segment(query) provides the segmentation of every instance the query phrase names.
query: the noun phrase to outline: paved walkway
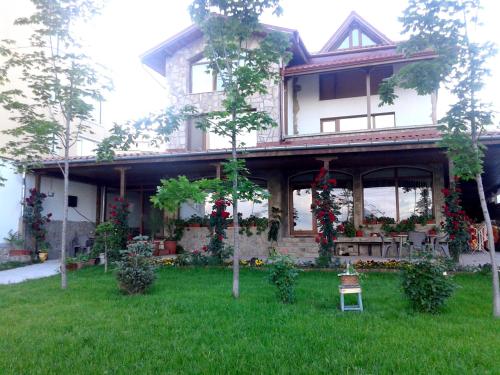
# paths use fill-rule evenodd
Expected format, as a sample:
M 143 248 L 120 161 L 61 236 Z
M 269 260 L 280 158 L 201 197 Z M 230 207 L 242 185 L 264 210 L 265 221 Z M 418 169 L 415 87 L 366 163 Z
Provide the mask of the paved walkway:
M 36 279 L 50 276 L 55 275 L 59 273 L 59 260 L 49 260 L 44 263 L 36 264 L 25 266 L 3 271 L 0 271 L 0 284 L 8 284 L 19 283 L 29 279 Z

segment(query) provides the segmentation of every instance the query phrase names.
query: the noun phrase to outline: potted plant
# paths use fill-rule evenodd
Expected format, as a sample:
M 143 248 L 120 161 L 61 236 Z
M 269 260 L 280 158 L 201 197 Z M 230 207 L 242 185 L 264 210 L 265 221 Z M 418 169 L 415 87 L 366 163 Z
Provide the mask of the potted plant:
M 357 231 L 356 229 L 355 236 L 358 237 L 364 237 L 363 226 L 361 225 L 360 224 Z
M 66 269 L 69 271 L 73 271 L 77 269 L 77 265 L 78 261 L 77 258 L 73 257 L 67 257 L 66 260 Z
M 432 236 L 436 236 L 439 232 L 439 227 L 435 225 L 430 229 L 429 228 L 428 234 Z
M 43 241 L 40 245 L 40 249 L 38 253 L 38 257 L 41 263 L 45 262 L 48 258 L 48 251 L 50 244 L 45 241 Z
M 339 276 L 341 281 L 341 285 L 346 286 L 355 286 L 359 285 L 359 274 L 355 269 L 353 265 L 348 261 L 346 264 L 346 268 L 344 272 L 337 275 Z
M 204 223 L 204 218 L 198 215 L 195 214 L 191 216 L 186 222 L 189 228 L 197 228 L 201 227 Z
M 184 229 L 185 225 L 184 221 L 179 219 L 168 219 L 165 224 L 165 234 L 166 236 L 164 242 L 164 249 L 162 253 L 160 250 L 160 255 L 176 254 L 177 242 L 182 239 Z
M 79 269 L 83 268 L 85 265 L 89 260 L 89 255 L 85 254 L 80 254 L 75 258 L 76 262 L 76 268 Z
M 13 230 L 9 230 L 9 231 L 6 238 L 5 236 L 4 239 L 9 245 L 9 256 L 27 256 L 31 255 L 31 251 L 29 250 L 22 249 L 24 243 L 24 239 L 22 235 L 18 232 L 14 232 Z

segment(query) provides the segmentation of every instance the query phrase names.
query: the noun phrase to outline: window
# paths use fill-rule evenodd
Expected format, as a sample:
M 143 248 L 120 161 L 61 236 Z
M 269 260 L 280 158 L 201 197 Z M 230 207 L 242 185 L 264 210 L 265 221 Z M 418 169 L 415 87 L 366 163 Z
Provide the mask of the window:
M 363 178 L 364 212 L 364 217 L 372 216 L 379 217 L 390 217 L 398 221 L 407 219 L 413 216 L 424 217 L 433 217 L 432 192 L 432 173 L 424 170 L 413 168 L 388 168 L 366 174 Z
M 222 89 L 222 81 L 214 72 L 209 69 L 209 61 L 205 58 L 196 61 L 191 64 L 190 75 L 190 93 L 200 93 L 218 91 Z
M 345 39 L 339 45 L 336 49 L 344 49 L 360 47 L 367 47 L 376 45 L 376 43 L 366 34 L 359 29 L 355 28 L 350 30 Z
M 256 202 L 244 200 L 240 200 L 238 203 L 238 212 L 242 214 L 242 218 L 247 218 L 252 215 L 259 217 L 263 217 L 268 218 L 268 206 L 269 204 L 267 199 L 265 199 L 260 202 Z M 204 209 L 205 215 L 210 215 L 213 209 L 212 196 L 213 195 L 209 194 L 206 200 L 204 205 Z M 257 184 L 267 192 L 267 182 L 263 180 L 253 180 L 253 182 Z M 229 210 L 232 218 L 232 206 Z
M 301 233 L 315 231 L 314 217 L 311 210 L 311 206 L 313 195 L 311 185 L 317 172 L 309 172 L 295 176 L 290 179 L 291 195 L 291 200 L 293 216 L 292 231 Z M 353 215 L 353 187 L 352 176 L 345 173 L 334 171 L 330 171 L 330 177 L 337 180 L 336 186 L 333 190 L 333 193 L 336 197 L 340 212 L 338 218 L 340 222 L 348 221 L 352 221 Z
M 361 115 L 359 116 L 354 116 L 320 119 L 320 128 L 322 133 L 345 132 L 364 130 L 368 130 L 367 115 Z M 395 127 L 395 113 L 380 113 L 378 114 L 372 114 L 371 119 L 372 129 L 379 129 Z
M 362 70 L 348 70 L 350 71 L 345 71 L 333 73 L 321 74 L 319 77 L 320 100 L 325 100 L 346 98 L 364 96 L 366 95 L 366 73 Z

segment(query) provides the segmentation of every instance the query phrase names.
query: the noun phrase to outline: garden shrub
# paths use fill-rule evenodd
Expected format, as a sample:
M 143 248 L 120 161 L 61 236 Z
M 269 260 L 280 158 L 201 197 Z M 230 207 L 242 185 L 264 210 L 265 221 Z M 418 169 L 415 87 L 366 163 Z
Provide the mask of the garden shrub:
M 295 303 L 295 286 L 299 273 L 294 261 L 291 257 L 284 255 L 279 255 L 272 258 L 269 268 L 269 281 L 277 287 L 277 298 L 284 303 Z
M 402 272 L 402 287 L 405 294 L 409 301 L 412 308 L 416 311 L 430 313 L 437 313 L 444 305 L 446 301 L 452 294 L 455 287 L 453 282 L 450 277 L 446 275 L 446 267 L 444 263 L 439 260 L 432 259 L 430 256 L 425 256 L 414 263 L 408 263 Z
M 127 250 L 121 251 L 122 259 L 117 262 L 117 278 L 120 290 L 127 294 L 141 294 L 145 292 L 149 286 L 151 286 L 155 277 L 153 264 L 151 258 L 153 252 L 153 248 L 151 244 L 145 240 L 145 237 L 134 237 L 134 242 L 128 245 Z

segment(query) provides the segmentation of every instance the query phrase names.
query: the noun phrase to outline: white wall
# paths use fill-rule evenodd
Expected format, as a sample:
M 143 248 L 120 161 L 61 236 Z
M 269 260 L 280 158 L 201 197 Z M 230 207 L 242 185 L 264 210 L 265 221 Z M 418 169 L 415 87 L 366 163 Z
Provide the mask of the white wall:
M 0 205 L 1 209 L 0 230 L 0 243 L 4 242 L 3 238 L 6 237 L 9 230 L 18 231 L 20 222 L 21 212 L 22 188 L 22 176 L 16 173 L 10 168 L 6 166 L 0 166 L 0 175 L 8 180 L 4 184 L 4 186 L 0 186 Z
M 320 133 L 320 119 L 324 118 L 363 115 L 367 115 L 367 102 L 365 96 L 359 97 L 328 100 L 319 101 L 319 74 L 299 76 L 297 84 L 302 88 L 297 95 L 299 109 L 297 116 L 299 134 L 309 134 Z M 379 95 L 371 95 L 371 110 L 372 114 L 388 112 L 395 112 L 396 126 L 432 125 L 432 109 L 430 96 L 419 96 L 414 90 L 405 90 L 397 88 L 396 93 L 398 97 L 393 105 L 384 105 L 379 108 Z M 288 129 L 289 135 L 293 135 L 293 79 L 289 79 L 288 84 Z
M 74 195 L 78 197 L 77 208 L 69 208 L 68 213 L 68 220 L 79 222 L 86 221 L 95 222 L 96 214 L 97 186 L 78 182 L 69 181 L 69 195 Z M 63 197 L 64 189 L 63 180 L 57 178 L 42 176 L 40 190 L 48 196 L 44 202 L 44 214 L 52 213 L 52 220 L 63 220 Z M 33 176 L 29 176 L 27 183 L 27 191 L 34 186 L 34 180 Z

